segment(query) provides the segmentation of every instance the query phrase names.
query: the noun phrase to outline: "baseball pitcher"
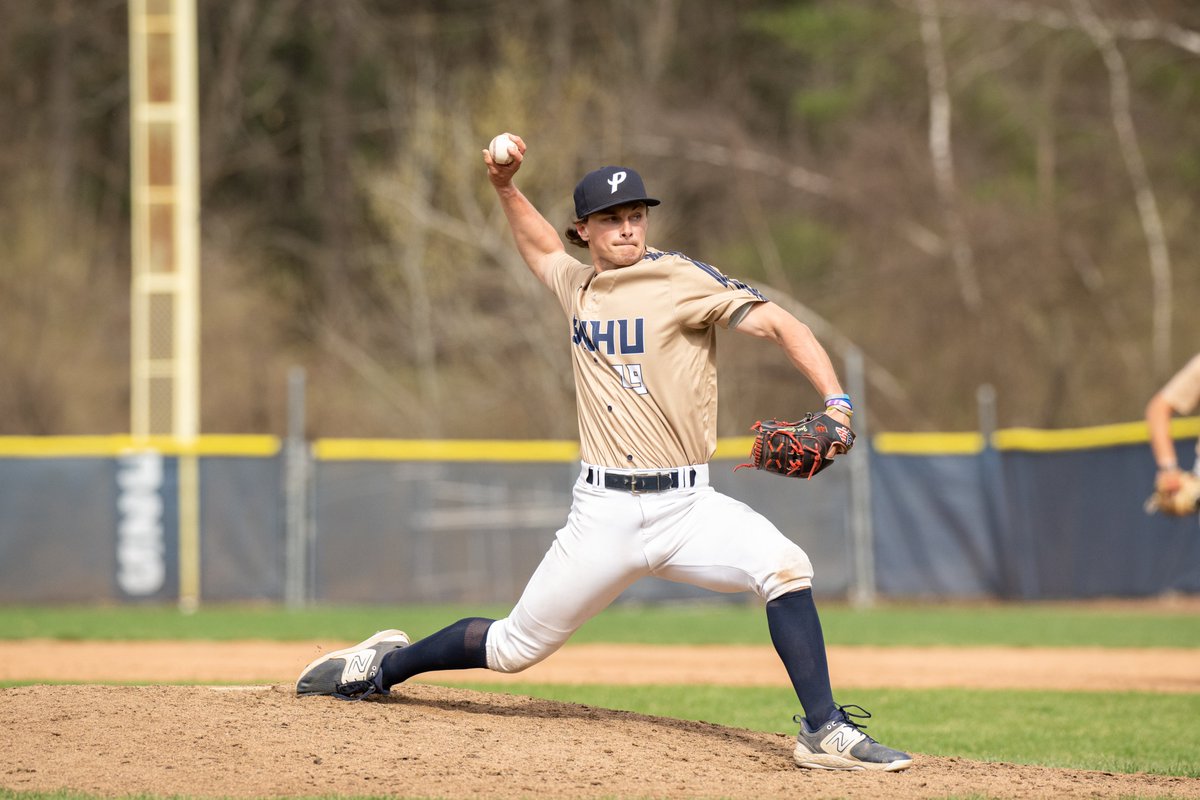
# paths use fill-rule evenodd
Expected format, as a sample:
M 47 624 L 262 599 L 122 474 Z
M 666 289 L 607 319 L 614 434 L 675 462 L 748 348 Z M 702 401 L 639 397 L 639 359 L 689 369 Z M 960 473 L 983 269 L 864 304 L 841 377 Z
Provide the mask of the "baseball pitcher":
M 858 706 L 834 703 L 821 625 L 812 595 L 813 568 L 806 553 L 753 508 L 712 489 L 708 463 L 716 447 L 717 391 L 716 328 L 724 328 L 772 342 L 825 399 L 826 408 L 797 422 L 760 421 L 749 466 L 793 477 L 812 478 L 853 445 L 852 408 L 828 356 L 806 325 L 751 287 L 696 259 L 646 245 L 651 209 L 661 202 L 649 195 L 639 174 L 626 166 L 607 166 L 585 174 L 574 190 L 575 218 L 564 235 L 587 253 L 583 261 L 568 254 L 556 230 L 513 184 L 528 149 L 521 137 L 509 133 L 505 151 L 484 150 L 483 159 L 519 252 L 535 277 L 557 298 L 563 312 L 563 346 L 570 348 L 577 396 L 581 462 L 567 519 L 509 615 L 503 619 L 465 618 L 413 644 L 401 630 L 385 630 L 350 648 L 328 654 L 305 667 L 297 682 L 297 693 L 356 699 L 381 693 L 415 675 L 432 670 L 483 668 L 507 673 L 522 671 L 556 652 L 577 629 L 640 578 L 654 576 L 723 592 L 753 592 L 764 601 L 770 635 L 803 708 L 793 758 L 801 768 L 901 771 L 912 764 L 910 755 L 881 745 L 862 730 L 869 714 Z

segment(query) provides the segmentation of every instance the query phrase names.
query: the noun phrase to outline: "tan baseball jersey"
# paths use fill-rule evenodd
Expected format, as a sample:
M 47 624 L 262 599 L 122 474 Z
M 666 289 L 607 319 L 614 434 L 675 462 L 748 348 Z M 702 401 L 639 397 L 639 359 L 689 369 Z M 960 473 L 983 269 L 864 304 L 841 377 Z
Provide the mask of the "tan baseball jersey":
M 1188 414 L 1194 410 L 1200 402 L 1200 353 L 1194 357 L 1177 373 L 1173 376 L 1163 388 L 1161 394 L 1165 401 L 1177 412 L 1181 414 Z
M 1190 414 L 1200 403 L 1200 354 L 1197 354 L 1177 373 L 1172 377 L 1162 389 L 1161 394 L 1165 401 L 1177 412 L 1181 414 Z M 1200 475 L 1200 437 L 1196 442 L 1197 461 L 1195 467 L 1196 472 Z
M 749 305 L 766 300 L 758 291 L 682 254 L 648 248 L 645 258 L 633 265 L 599 272 L 564 252 L 552 261 L 550 285 L 570 322 L 582 460 L 602 466 L 621 468 L 661 468 L 708 463 L 716 447 L 717 390 L 715 326 L 727 327 Z

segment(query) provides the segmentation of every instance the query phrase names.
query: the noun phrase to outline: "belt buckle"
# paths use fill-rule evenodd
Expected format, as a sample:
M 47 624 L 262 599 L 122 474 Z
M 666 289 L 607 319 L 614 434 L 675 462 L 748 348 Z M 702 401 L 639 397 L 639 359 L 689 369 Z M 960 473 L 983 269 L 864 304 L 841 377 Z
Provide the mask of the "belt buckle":
M 648 473 L 640 476 L 645 482 L 646 488 L 640 493 L 645 493 L 649 492 L 656 493 L 660 493 L 671 489 L 671 473 L 667 472 L 656 472 L 654 473 Z M 653 479 L 653 485 L 650 486 L 650 479 Z
M 672 472 L 656 472 L 654 473 L 631 473 L 627 475 L 622 475 L 622 479 L 626 482 L 626 489 L 630 494 L 637 495 L 667 491 L 672 488 L 671 483 Z M 639 480 L 643 481 L 639 489 Z M 650 483 L 653 478 L 653 484 Z

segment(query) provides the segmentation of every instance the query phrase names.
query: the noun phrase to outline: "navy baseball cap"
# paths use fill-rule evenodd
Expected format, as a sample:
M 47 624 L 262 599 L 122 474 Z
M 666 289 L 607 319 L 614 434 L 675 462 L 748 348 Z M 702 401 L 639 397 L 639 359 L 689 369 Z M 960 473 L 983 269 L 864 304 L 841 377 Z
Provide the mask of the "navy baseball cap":
M 575 216 L 577 220 L 582 220 L 592 214 L 617 205 L 640 201 L 649 206 L 660 205 L 660 200 L 648 197 L 641 176 L 635 171 L 626 167 L 606 166 L 588 173 L 583 177 L 577 185 L 574 192 Z

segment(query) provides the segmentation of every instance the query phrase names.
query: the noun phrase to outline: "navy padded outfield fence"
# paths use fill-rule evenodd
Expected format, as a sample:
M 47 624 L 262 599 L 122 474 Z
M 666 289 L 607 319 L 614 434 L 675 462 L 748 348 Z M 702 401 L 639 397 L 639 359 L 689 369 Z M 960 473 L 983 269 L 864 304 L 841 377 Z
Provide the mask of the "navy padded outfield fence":
M 0 437 L 0 603 L 173 602 L 180 588 L 179 458 L 193 456 L 199 464 L 199 597 L 205 602 L 284 601 L 288 567 L 287 475 L 303 474 L 303 598 L 326 603 L 508 603 L 514 601 L 564 520 L 579 467 L 574 442 L 319 440 L 300 448 L 304 470 L 290 474 L 280 441 L 272 437 L 202 437 L 186 449 L 164 442 L 137 448 L 129 437 Z M 711 471 L 713 486 L 752 505 L 808 551 L 816 568 L 815 594 L 829 598 L 848 597 L 856 581 L 851 532 L 852 503 L 869 504 L 875 593 L 886 598 L 987 598 L 1025 600 L 1152 596 L 1168 592 L 1200 593 L 1200 520 L 1145 515 L 1141 505 L 1152 489 L 1153 467 L 1142 423 L 1068 431 L 998 430 L 989 440 L 978 434 L 883 434 L 860 440 L 850 458 L 869 459 L 869 497 L 851 492 L 850 470 L 838 465 L 809 482 L 732 468 L 749 452 L 750 438 L 721 440 Z M 649 579 L 628 589 L 622 600 L 746 599 Z M 1192 464 L 1200 419 L 1174 421 L 1181 464 Z

